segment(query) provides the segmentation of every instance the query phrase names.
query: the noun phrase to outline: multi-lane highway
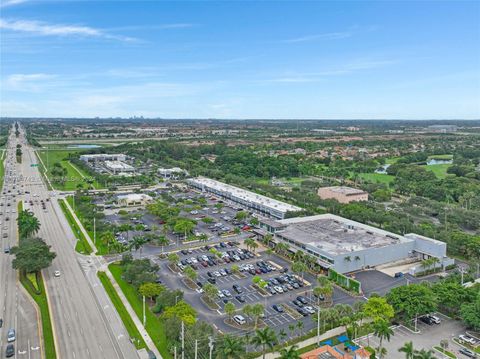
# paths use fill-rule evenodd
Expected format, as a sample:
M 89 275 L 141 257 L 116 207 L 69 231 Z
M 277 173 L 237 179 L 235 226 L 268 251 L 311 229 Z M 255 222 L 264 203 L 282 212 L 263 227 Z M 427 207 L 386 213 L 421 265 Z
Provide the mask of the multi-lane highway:
M 16 330 L 16 339 L 13 343 L 15 350 L 14 358 L 36 359 L 42 358 L 42 354 L 37 312 L 35 307 L 30 298 L 19 282 L 17 276 L 17 271 L 12 268 L 12 256 L 7 253 L 9 249 L 17 244 L 16 220 L 17 216 L 17 203 L 23 192 L 22 186 L 17 177 L 18 166 L 15 155 L 16 139 L 11 135 L 7 144 L 6 152 L 2 153 L 4 160 L 4 179 L 0 180 L 2 186 L 0 202 L 0 236 L 1 240 L 0 265 L 0 317 L 4 322 L 0 330 L 0 342 L 1 354 L 3 358 L 7 344 L 7 332 L 11 328 Z
M 39 220 L 41 225 L 38 235 L 46 241 L 57 255 L 51 267 L 43 271 L 45 280 L 54 330 L 57 354 L 59 358 L 96 358 L 117 358 L 134 359 L 139 357 L 113 306 L 97 281 L 93 280 L 95 267 L 90 268 L 91 258 L 78 256 L 74 250 L 76 240 L 59 206 L 54 192 L 49 190 L 43 181 L 37 166 L 37 158 L 32 148 L 26 143 L 23 131 L 21 128 L 18 141 L 22 146 L 23 156 L 16 175 L 24 183 L 24 208 L 32 211 Z M 60 276 L 54 276 L 54 271 L 60 271 Z M 17 139 L 14 138 L 13 148 L 15 148 Z M 45 205 L 45 209 L 41 206 L 42 201 Z

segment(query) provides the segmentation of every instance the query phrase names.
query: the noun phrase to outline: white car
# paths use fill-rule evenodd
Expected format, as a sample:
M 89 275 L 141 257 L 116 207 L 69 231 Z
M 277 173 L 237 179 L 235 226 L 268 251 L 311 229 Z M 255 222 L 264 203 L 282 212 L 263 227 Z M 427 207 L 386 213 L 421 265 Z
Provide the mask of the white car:
M 459 334 L 459 339 L 472 345 L 475 345 L 476 341 L 474 338 L 468 335 L 461 334 L 460 336 Z
M 54 272 L 54 276 L 56 277 L 60 277 L 61 274 L 59 270 L 57 270 Z
M 218 296 L 219 298 L 223 298 L 226 296 L 221 292 L 223 291 L 218 290 Z
M 240 325 L 242 325 L 246 323 L 246 322 L 245 318 L 241 315 L 235 315 L 233 318 L 235 322 L 239 324 Z
M 314 314 L 315 312 L 314 308 L 310 306 L 304 306 L 303 308 L 310 314 Z
M 221 277 L 221 275 L 219 271 L 216 271 L 212 273 L 215 275 L 213 276 L 217 277 Z
M 284 292 L 282 287 L 278 286 L 275 286 L 274 288 L 276 292 L 280 294 Z

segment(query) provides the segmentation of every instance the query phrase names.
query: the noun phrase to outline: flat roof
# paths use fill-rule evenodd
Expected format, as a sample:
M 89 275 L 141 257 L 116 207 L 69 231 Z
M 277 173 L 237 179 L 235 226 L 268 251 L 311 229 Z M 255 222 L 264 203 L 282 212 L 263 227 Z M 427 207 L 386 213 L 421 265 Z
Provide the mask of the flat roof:
M 224 192 L 248 202 L 256 203 L 282 212 L 293 211 L 301 211 L 302 208 L 271 198 L 234 186 L 215 180 L 203 177 L 197 177 L 197 178 L 189 180 L 190 182 L 205 186 L 219 191 Z
M 104 162 L 106 167 L 113 169 L 126 170 L 132 170 L 135 168 L 130 165 L 127 164 L 120 161 L 108 161 L 108 160 Z
M 133 193 L 131 194 L 125 194 L 117 195 L 117 199 L 137 200 L 147 199 L 149 200 L 153 198 L 152 197 L 146 194 L 143 194 Z
M 299 217 L 281 220 L 279 222 L 287 225 L 286 229 L 277 232 L 276 234 L 290 240 L 316 248 L 324 252 L 334 255 L 340 255 L 362 250 L 373 248 L 379 248 L 402 243 L 415 241 L 414 239 L 401 236 L 396 234 L 330 214 L 325 214 L 307 217 Z
M 350 187 L 344 186 L 332 186 L 330 187 L 322 187 L 319 189 L 326 189 L 332 192 L 340 193 L 348 196 L 349 195 L 365 194 L 366 192 L 362 190 Z

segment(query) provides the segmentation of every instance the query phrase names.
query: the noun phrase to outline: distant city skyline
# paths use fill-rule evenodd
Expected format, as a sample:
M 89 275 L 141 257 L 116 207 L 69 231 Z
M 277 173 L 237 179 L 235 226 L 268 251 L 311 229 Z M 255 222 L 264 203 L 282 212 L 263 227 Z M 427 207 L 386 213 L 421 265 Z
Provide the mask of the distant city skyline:
M 0 0 L 0 82 L 0 117 L 123 117 L 143 116 L 147 118 L 290 119 L 480 119 L 480 1 L 341 2 L 296 2 L 101 1 Z

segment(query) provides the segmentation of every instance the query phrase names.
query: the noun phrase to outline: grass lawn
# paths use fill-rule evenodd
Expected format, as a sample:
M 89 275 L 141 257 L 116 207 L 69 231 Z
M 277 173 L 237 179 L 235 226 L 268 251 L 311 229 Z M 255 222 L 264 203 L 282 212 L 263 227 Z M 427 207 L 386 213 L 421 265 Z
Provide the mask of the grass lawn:
M 429 170 L 433 172 L 436 176 L 437 178 L 442 179 L 446 177 L 447 175 L 447 169 L 453 164 L 434 164 L 436 165 L 421 166 L 423 167 L 427 170 Z
M 83 177 L 90 177 L 76 166 L 74 167 L 67 158 L 70 153 L 78 153 L 78 150 L 38 150 L 37 152 L 48 171 L 46 172 L 52 182 L 52 184 L 56 189 L 63 190 L 76 190 L 79 183 L 80 184 L 85 185 L 86 183 Z M 67 170 L 66 180 L 65 183 L 53 182 L 53 178 L 49 174 L 57 161 Z M 101 188 L 101 186 L 96 182 L 93 183 L 94 188 Z
M 3 183 L 4 175 L 4 159 L 6 152 L 7 151 L 1 151 L 0 158 L 0 184 Z
M 146 344 L 128 312 L 127 311 L 122 301 L 115 290 L 110 280 L 105 272 L 100 271 L 97 274 L 105 289 L 121 318 L 125 327 L 129 334 L 130 338 L 135 339 L 134 343 L 137 349 L 147 348 Z
M 92 249 L 90 245 L 85 237 L 83 233 L 78 226 L 63 200 L 59 200 L 60 207 L 61 207 L 64 214 L 72 230 L 78 239 L 75 249 L 78 252 L 84 254 L 88 254 L 92 253 Z
M 393 181 L 395 177 L 391 175 L 386 174 L 372 173 L 360 173 L 359 176 L 366 181 L 372 182 L 374 183 L 378 182 L 379 183 L 383 183 L 388 184 Z
M 164 359 L 171 359 L 172 357 L 167 348 L 167 343 L 165 333 L 165 329 L 161 320 L 152 312 L 147 305 L 146 316 L 146 329 Z M 143 310 L 142 300 L 133 286 L 132 286 L 122 279 L 122 268 L 117 264 L 110 264 L 109 268 L 112 274 L 119 286 L 140 320 L 142 320 Z
M 438 351 L 442 353 L 448 357 L 454 359 L 458 358 L 457 357 L 457 356 L 450 352 L 438 346 L 433 347 Z
M 102 234 L 98 232 L 96 233 L 97 237 L 97 241 L 95 245 L 97 249 L 96 255 L 103 255 L 108 254 L 110 253 L 107 245 L 103 243 L 100 239 L 101 235 Z M 75 213 L 84 227 L 92 241 L 94 241 L 95 236 L 92 230 L 88 230 L 86 229 L 84 221 L 81 214 L 77 211 L 75 211 Z M 75 207 L 73 203 L 73 196 L 69 196 L 65 198 L 73 209 L 75 209 Z M 85 238 L 85 240 L 86 244 L 90 247 L 88 243 Z M 82 235 L 83 237 L 83 232 Z
M 451 160 L 453 159 L 453 155 L 451 154 L 445 154 L 441 155 L 432 155 L 428 157 L 428 160 L 434 159 L 439 160 Z
M 40 274 L 37 285 L 41 292 L 41 294 L 37 294 L 33 291 L 31 286 L 27 282 L 28 280 L 26 276 L 20 276 L 20 280 L 22 284 L 33 299 L 37 304 L 40 310 L 42 330 L 43 334 L 45 354 L 46 358 L 52 359 L 56 358 L 55 345 L 53 334 L 53 332 L 46 294 L 42 277 Z

